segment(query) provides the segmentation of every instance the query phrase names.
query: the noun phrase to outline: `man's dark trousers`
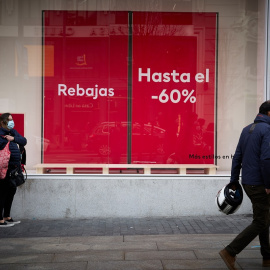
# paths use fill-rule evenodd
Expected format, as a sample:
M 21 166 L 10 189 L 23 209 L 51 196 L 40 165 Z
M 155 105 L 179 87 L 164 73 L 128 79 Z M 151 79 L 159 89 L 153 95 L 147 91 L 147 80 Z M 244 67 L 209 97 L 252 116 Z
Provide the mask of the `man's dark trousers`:
M 259 234 L 259 238 L 261 247 L 261 253 L 263 258 L 270 259 L 269 229 L 270 221 L 270 212 L 269 214 L 270 206 L 270 195 L 267 195 L 264 185 L 257 186 L 247 185 L 243 184 L 243 187 L 247 195 L 250 199 L 252 204 L 253 210 L 253 219 L 252 223 L 237 236 L 225 249 L 233 256 L 238 254 Z

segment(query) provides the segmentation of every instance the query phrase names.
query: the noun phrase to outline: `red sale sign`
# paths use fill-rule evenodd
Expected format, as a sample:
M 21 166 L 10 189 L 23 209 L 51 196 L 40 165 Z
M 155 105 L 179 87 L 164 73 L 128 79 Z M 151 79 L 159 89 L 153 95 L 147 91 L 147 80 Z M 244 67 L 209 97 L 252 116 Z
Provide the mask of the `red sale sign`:
M 43 162 L 48 163 L 194 163 L 214 163 L 215 98 L 216 40 L 216 14 L 212 13 L 123 12 L 87 11 L 44 11 L 44 139 Z
M 142 128 L 149 129 L 149 133 L 142 131 L 138 137 L 133 133 L 132 154 L 132 162 L 143 160 L 159 163 L 180 163 L 184 164 L 197 163 L 213 163 L 214 145 L 215 96 L 216 30 L 216 14 L 212 13 L 157 13 L 135 12 L 133 16 L 133 90 L 132 121 Z M 145 149 L 150 147 L 149 152 Z
M 127 133 L 125 132 L 127 120 L 127 70 L 128 48 L 127 12 L 121 12 L 48 11 L 44 11 L 44 64 L 45 68 L 44 81 L 44 139 L 48 146 L 44 152 L 43 158 L 45 163 L 116 163 L 121 162 L 126 163 Z M 121 130 L 117 131 L 119 125 Z

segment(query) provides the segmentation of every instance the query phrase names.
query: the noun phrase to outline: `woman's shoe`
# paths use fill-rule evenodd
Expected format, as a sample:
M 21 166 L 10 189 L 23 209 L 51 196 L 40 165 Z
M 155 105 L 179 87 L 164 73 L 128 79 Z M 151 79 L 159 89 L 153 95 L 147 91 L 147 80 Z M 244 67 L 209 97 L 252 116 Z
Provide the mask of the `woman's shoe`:
M 5 223 L 0 223 L 0 228 L 5 228 L 14 226 L 14 224 L 13 223 L 9 223 L 3 222 Z
M 14 224 L 12 225 L 17 224 L 21 223 L 21 221 L 14 221 L 12 218 L 4 221 L 8 224 Z

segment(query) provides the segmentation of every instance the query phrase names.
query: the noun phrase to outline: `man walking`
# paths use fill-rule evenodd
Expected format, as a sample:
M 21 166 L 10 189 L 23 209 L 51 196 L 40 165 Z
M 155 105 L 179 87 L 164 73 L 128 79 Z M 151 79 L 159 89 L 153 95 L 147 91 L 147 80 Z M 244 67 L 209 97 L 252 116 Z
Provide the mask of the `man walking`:
M 270 216 L 269 212 L 270 206 L 270 126 L 270 99 L 262 104 L 259 109 L 259 113 L 256 117 L 253 124 L 249 125 L 243 129 L 232 161 L 231 178 L 230 182 L 235 183 L 239 181 L 240 170 L 242 169 L 242 185 L 247 195 L 251 201 L 253 209 L 253 222 L 245 229 L 227 246 L 222 250 L 219 253 L 229 269 L 234 270 L 236 255 L 240 253 L 256 236 L 259 236 L 262 258 L 262 266 L 270 266 L 270 253 L 269 234 Z

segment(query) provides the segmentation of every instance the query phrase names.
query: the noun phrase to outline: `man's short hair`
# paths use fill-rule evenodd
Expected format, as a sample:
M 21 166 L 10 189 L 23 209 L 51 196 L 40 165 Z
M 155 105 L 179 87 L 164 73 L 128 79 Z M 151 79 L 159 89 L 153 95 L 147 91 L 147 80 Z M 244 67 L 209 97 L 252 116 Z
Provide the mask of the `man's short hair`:
M 270 112 L 270 100 L 267 100 L 269 101 L 265 101 L 264 104 L 263 102 L 259 108 L 259 113 L 267 115 L 268 113 L 269 110 Z

